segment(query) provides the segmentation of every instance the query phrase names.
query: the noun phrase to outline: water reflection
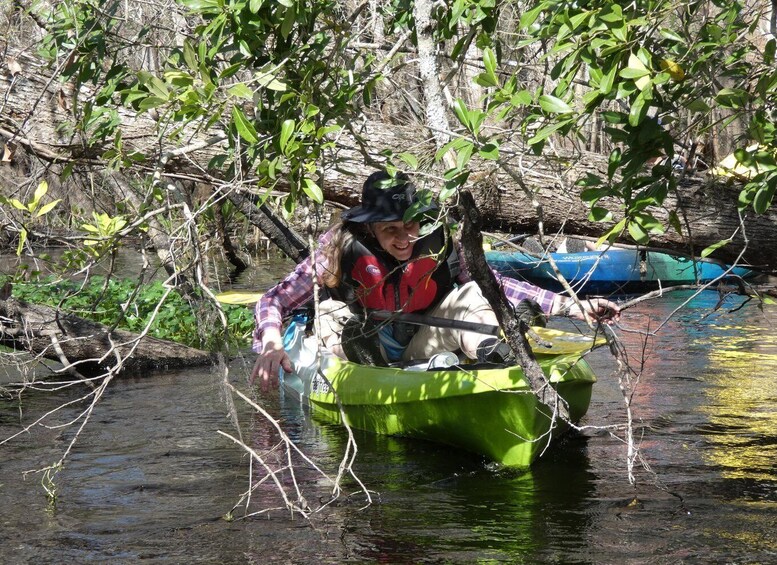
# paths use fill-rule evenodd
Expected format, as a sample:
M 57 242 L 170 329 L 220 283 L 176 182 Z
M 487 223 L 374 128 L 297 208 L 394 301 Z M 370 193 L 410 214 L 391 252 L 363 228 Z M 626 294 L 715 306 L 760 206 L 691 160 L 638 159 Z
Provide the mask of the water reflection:
M 710 444 L 707 456 L 710 462 L 720 466 L 724 477 L 734 479 L 748 479 L 758 481 L 773 481 L 775 464 L 777 460 L 777 392 L 774 385 L 774 376 L 777 372 L 777 344 L 764 328 L 749 326 L 722 327 L 708 338 L 711 365 L 714 369 L 706 374 L 705 401 L 700 410 L 708 416 L 709 422 L 698 429 Z
M 587 454 L 588 436 L 570 435 L 549 450 L 539 464 L 529 470 L 501 469 L 483 458 L 430 442 L 376 435 L 354 430 L 359 453 L 355 468 L 358 478 L 374 490 L 375 504 L 358 516 L 350 516 L 343 541 L 353 558 L 369 562 L 414 563 L 446 561 L 469 562 L 489 560 L 516 562 L 560 559 L 578 545 L 586 527 L 585 507 L 595 488 Z M 315 425 L 300 430 L 300 444 L 324 444 L 328 453 L 342 453 L 348 437 L 339 426 L 317 421 Z M 364 496 L 356 492 L 347 504 L 352 508 L 362 503 Z M 568 539 L 569 548 L 558 543 Z M 351 483 L 348 492 L 355 492 L 355 485 Z
M 66 468 L 59 476 L 60 501 L 49 506 L 36 476 L 22 477 L 22 472 L 55 460 L 74 432 L 45 428 L 0 448 L 1 563 L 109 562 L 200 563 L 469 563 L 483 561 L 515 563 L 766 563 L 774 560 L 777 492 L 774 377 L 777 354 L 776 307 L 734 311 L 737 301 L 711 314 L 718 296 L 711 292 L 693 300 L 644 345 L 641 334 L 621 333 L 635 357 L 645 362 L 634 396 L 634 409 L 643 452 L 653 472 L 639 471 L 636 487 L 626 481 L 623 442 L 593 428 L 557 443 L 529 472 L 502 471 L 478 457 L 442 445 L 355 432 L 358 448 L 355 469 L 376 502 L 365 509 L 365 497 L 353 479 L 344 480 L 345 495 L 309 522 L 276 510 L 271 519 L 222 520 L 249 485 L 247 456 L 217 432 L 231 431 L 219 378 L 205 368 L 113 382 Z M 262 405 L 283 423 L 285 431 L 326 471 L 335 474 L 347 437 L 341 428 L 315 421 L 296 402 L 258 392 Z M 606 350 L 588 358 L 599 378 L 585 424 L 623 423 L 623 400 Z M 38 414 L 72 398 L 74 391 L 61 391 L 53 395 L 27 394 L 21 403 L 0 398 L 0 431 L 7 435 Z M 665 320 L 689 295 L 670 295 L 624 313 L 623 328 L 641 330 Z M 278 440 L 264 421 L 239 404 L 243 436 L 254 448 L 272 449 Z M 298 478 L 310 501 L 325 502 L 332 489 L 317 473 L 300 466 Z M 250 509 L 280 505 L 276 491 L 258 491 Z M 245 381 L 251 357 L 230 369 L 236 387 L 248 391 Z M 257 288 L 276 276 L 268 271 L 246 280 L 245 287 Z M 73 407 L 60 418 L 73 418 L 81 408 Z

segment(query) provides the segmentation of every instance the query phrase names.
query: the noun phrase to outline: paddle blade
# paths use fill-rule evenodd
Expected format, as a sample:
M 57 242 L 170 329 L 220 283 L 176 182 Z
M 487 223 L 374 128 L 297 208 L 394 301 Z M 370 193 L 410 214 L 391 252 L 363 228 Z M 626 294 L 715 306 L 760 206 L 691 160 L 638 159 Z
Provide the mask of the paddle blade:
M 530 344 L 535 353 L 542 354 L 556 355 L 569 354 L 581 354 L 596 347 L 606 344 L 606 339 L 602 336 L 598 336 L 595 340 L 593 337 L 544 327 L 534 327 L 533 329 L 539 337 L 552 345 L 550 348 L 545 347 L 536 343 L 532 340 Z
M 259 292 L 236 290 L 230 290 L 215 295 L 216 299 L 221 303 L 235 305 L 250 305 L 256 303 L 263 295 L 263 293 Z

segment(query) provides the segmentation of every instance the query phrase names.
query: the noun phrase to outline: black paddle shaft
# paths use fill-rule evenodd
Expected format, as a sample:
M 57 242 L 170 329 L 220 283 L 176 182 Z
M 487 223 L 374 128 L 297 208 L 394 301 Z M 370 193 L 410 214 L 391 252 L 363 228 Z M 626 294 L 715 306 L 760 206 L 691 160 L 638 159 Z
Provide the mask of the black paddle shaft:
M 501 332 L 499 326 L 481 323 L 437 317 L 421 314 L 375 310 L 371 310 L 368 315 L 374 319 L 380 321 L 395 321 L 418 325 L 423 325 L 455 329 L 488 335 L 499 336 Z

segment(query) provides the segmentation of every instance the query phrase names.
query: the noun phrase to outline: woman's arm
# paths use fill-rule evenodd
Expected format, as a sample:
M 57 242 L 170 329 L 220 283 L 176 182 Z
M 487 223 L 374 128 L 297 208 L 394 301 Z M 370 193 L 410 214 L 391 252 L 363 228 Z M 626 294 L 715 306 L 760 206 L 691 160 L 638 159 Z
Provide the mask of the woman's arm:
M 253 349 L 258 355 L 250 379 L 252 383 L 259 377 L 265 385 L 270 379 L 278 374 L 279 366 L 288 372 L 294 371 L 291 362 L 283 347 L 282 338 L 283 320 L 296 310 L 313 300 L 314 280 L 321 284 L 321 274 L 327 267 L 326 254 L 321 250 L 330 240 L 330 231 L 319 239 L 319 247 L 312 256 L 305 259 L 282 281 L 265 293 L 257 303 L 255 309 L 255 329 L 253 335 Z

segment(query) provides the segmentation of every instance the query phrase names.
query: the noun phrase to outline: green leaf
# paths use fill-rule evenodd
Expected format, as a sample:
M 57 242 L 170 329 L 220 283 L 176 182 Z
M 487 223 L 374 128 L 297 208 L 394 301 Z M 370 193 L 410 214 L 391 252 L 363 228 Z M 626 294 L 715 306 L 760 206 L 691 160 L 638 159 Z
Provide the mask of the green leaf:
M 764 49 L 763 55 L 765 64 L 770 65 L 774 64 L 775 57 L 777 50 L 777 41 L 772 37 L 767 43 Z
M 622 159 L 622 152 L 620 148 L 615 148 L 610 154 L 608 158 L 608 178 L 612 179 L 614 175 L 621 163 Z
M 753 201 L 753 209 L 759 214 L 764 214 L 770 207 L 774 194 L 774 189 L 768 186 L 761 186 L 756 192 Z
M 609 94 L 612 90 L 617 73 L 618 69 L 617 65 L 613 62 L 610 67 L 603 75 L 601 80 L 599 84 L 599 92 L 605 95 Z
M 287 150 L 288 143 L 292 136 L 295 130 L 295 121 L 292 119 L 287 119 L 282 123 L 280 136 L 279 140 L 279 144 L 281 151 L 285 154 L 287 154 L 286 148 Z
M 461 124 L 465 126 L 469 130 L 471 130 L 471 126 L 469 123 L 469 117 L 468 110 L 466 105 L 462 99 L 455 99 L 453 106 L 454 113 Z
M 13 207 L 21 211 L 23 211 L 27 212 L 28 210 L 27 206 L 18 200 L 16 199 L 11 199 L 10 202 Z
M 250 143 L 258 143 L 258 135 L 253 125 L 248 120 L 245 115 L 239 107 L 233 105 L 232 112 L 232 118 L 238 133 L 244 140 Z
M 523 89 L 512 96 L 510 100 L 510 104 L 515 107 L 522 107 L 529 106 L 532 102 L 532 97 L 531 93 L 527 89 Z
M 613 242 L 616 237 L 621 233 L 625 226 L 627 221 L 626 218 L 621 220 L 597 240 L 596 247 L 600 247 L 606 242 Z
M 589 188 L 582 191 L 580 196 L 581 200 L 593 208 L 596 203 L 601 199 L 612 195 L 612 191 L 608 188 Z
M 701 98 L 697 98 L 692 100 L 685 105 L 686 108 L 692 112 L 696 112 L 703 113 L 709 112 L 711 109 L 705 100 Z
M 659 234 L 664 233 L 664 228 L 660 221 L 659 221 L 651 214 L 647 212 L 641 212 L 633 215 L 632 222 L 638 223 L 645 232 L 652 234 Z
M 397 157 L 410 167 L 412 169 L 417 170 L 419 165 L 417 157 L 410 153 L 404 152 L 397 155 Z
M 619 22 L 623 21 L 623 15 L 622 8 L 618 4 L 612 3 L 614 4 L 606 4 L 598 14 L 598 19 L 602 21 L 610 23 Z
M 639 223 L 633 221 L 628 223 L 628 229 L 629 233 L 633 240 L 640 244 L 644 245 L 648 243 L 650 239 L 647 233 Z
M 291 33 L 296 22 L 296 10 L 294 6 L 293 2 L 291 2 L 283 20 L 280 27 L 281 35 L 286 41 Z
M 546 8 L 546 3 L 543 2 L 531 9 L 522 13 L 519 22 L 519 29 L 525 29 L 532 25 L 537 19 L 542 10 Z
M 191 71 L 198 72 L 198 65 L 197 54 L 189 39 L 185 39 L 183 45 L 183 55 L 184 61 Z
M 588 187 L 599 186 L 603 184 L 603 179 L 599 176 L 592 173 L 588 172 L 585 177 L 578 179 L 575 183 L 576 186 L 581 186 Z
M 39 203 L 48 190 L 48 185 L 45 180 L 40 182 L 35 191 L 32 203 L 34 203 L 36 208 Z
M 27 238 L 28 232 L 26 228 L 22 227 L 19 232 L 19 241 L 17 247 L 17 253 L 16 251 L 17 256 L 21 256 L 23 249 L 25 243 Z
M 244 83 L 240 82 L 233 85 L 229 88 L 227 92 L 232 96 L 245 99 L 252 100 L 254 92 Z
M 623 112 L 613 111 L 602 111 L 601 114 L 603 120 L 608 123 L 613 124 L 621 124 L 626 122 L 626 116 Z
M 282 81 L 276 77 L 276 75 L 270 72 L 259 72 L 256 77 L 257 83 L 264 88 L 275 91 L 283 92 L 287 90 L 287 85 Z
M 219 6 L 219 0 L 181 0 L 182 4 L 195 11 L 203 11 L 211 9 L 217 9 Z
M 467 142 L 458 152 L 456 158 L 456 163 L 457 169 L 461 170 L 465 168 L 466 165 L 469 161 L 474 150 L 474 146 L 471 142 Z
M 461 148 L 469 143 L 466 139 L 460 137 L 456 137 L 447 143 L 435 153 L 435 160 L 440 161 L 450 150 L 457 151 Z
M 495 72 L 497 63 L 495 55 L 493 51 L 490 47 L 485 47 L 483 54 L 483 61 L 485 69 L 485 73 L 482 74 L 487 83 L 483 86 L 498 86 L 499 83 Z
M 170 93 L 167 86 L 164 81 L 159 78 L 155 76 L 151 76 L 148 81 L 146 85 L 150 93 L 157 97 L 165 100 L 169 100 Z
M 559 114 L 571 113 L 574 110 L 568 104 L 559 98 L 551 95 L 541 95 L 538 101 L 541 107 L 545 112 Z
M 340 131 L 341 127 L 337 125 L 331 125 L 329 126 L 320 127 L 316 132 L 316 138 L 321 139 L 330 133 Z
M 742 108 L 746 106 L 749 97 L 746 91 L 741 89 L 729 88 L 724 88 L 716 95 L 715 99 L 718 104 L 726 108 Z
M 588 220 L 594 222 L 599 222 L 612 221 L 613 217 L 611 212 L 605 208 L 593 206 L 588 216 Z
M 543 127 L 531 138 L 526 142 L 530 145 L 535 145 L 542 142 L 556 132 L 570 123 L 570 120 L 563 120 L 565 121 L 551 123 Z
M 154 96 L 150 96 L 145 98 L 139 103 L 138 107 L 140 111 L 143 111 L 159 107 L 167 103 L 169 101 Z
M 494 141 L 490 141 L 479 148 L 478 154 L 483 158 L 489 160 L 499 160 L 499 146 L 498 142 Z
M 641 91 L 632 104 L 629 114 L 629 125 L 636 128 L 644 119 L 650 106 L 647 102 L 647 97 L 644 95 L 646 91 Z
M 62 199 L 58 199 L 53 201 L 46 204 L 40 208 L 36 214 L 36 217 L 40 217 L 44 215 L 54 208 Z
M 666 28 L 662 28 L 659 32 L 662 36 L 670 41 L 678 43 L 685 44 L 685 39 L 674 31 Z
M 717 250 L 727 245 L 732 240 L 726 239 L 713 244 L 709 246 L 702 251 L 700 255 L 703 259 L 709 256 Z
M 321 204 L 323 203 L 323 193 L 320 187 L 311 179 L 307 177 L 303 179 L 302 188 L 305 194 L 316 203 Z

